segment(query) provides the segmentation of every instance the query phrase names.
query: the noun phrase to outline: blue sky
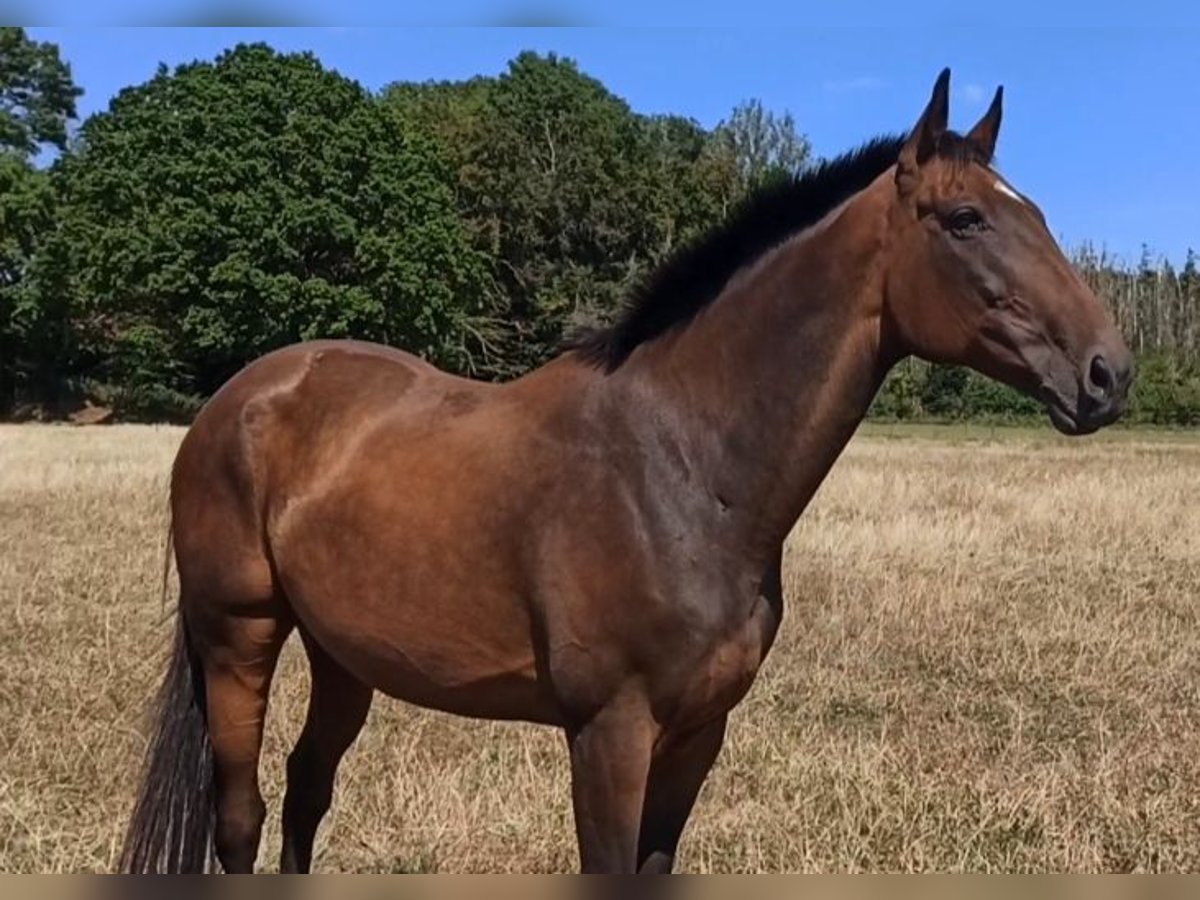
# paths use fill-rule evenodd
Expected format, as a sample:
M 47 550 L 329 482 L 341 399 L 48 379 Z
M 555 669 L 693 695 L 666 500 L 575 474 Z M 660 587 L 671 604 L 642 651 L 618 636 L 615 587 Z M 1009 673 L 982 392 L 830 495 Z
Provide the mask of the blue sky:
M 1153 28 L 1126 25 L 1036 28 L 987 23 L 872 29 L 846 27 L 489 29 L 344 27 L 217 29 L 153 28 L 32 28 L 33 35 L 58 42 L 85 94 L 79 111 L 84 115 L 103 108 L 120 88 L 149 79 L 160 60 L 171 65 L 212 56 L 241 40 L 264 40 L 280 50 L 312 50 L 324 63 L 374 90 L 393 80 L 460 78 L 503 71 L 506 61 L 525 48 L 568 55 L 641 112 L 681 112 L 711 127 L 742 99 L 759 96 L 772 109 L 791 111 L 820 154 L 835 154 L 876 133 L 907 128 L 919 113 L 941 66 L 953 70 L 952 123 L 964 131 L 982 113 L 997 83 L 1005 84 L 1005 117 L 998 154 L 1000 170 L 1044 208 L 1053 230 L 1069 246 L 1087 239 L 1133 261 L 1143 244 L 1179 263 L 1189 246 L 1200 250 L 1200 26 L 1175 24 L 1160 16 Z M 1089 22 L 1125 22 L 1130 15 L 1098 5 L 1092 6 Z M 625 0 L 607 8 L 615 16 Z

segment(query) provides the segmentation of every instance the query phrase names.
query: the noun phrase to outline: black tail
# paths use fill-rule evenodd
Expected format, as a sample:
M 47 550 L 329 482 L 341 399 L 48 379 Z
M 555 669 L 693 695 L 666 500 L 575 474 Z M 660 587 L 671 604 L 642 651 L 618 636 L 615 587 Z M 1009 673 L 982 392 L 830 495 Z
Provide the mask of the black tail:
M 155 724 L 147 750 L 140 793 L 133 810 L 120 862 L 121 873 L 203 873 L 213 869 L 214 855 L 215 795 L 212 754 L 208 731 L 203 671 L 191 646 L 182 610 L 177 616 L 176 635 L 168 669 L 155 702 Z

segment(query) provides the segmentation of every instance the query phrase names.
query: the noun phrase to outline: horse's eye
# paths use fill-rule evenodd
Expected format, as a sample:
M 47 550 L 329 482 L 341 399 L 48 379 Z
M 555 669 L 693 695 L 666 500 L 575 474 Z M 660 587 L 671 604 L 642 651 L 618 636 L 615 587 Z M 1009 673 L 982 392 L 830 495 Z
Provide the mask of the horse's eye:
M 971 207 L 960 207 L 950 214 L 946 222 L 946 226 L 955 236 L 964 237 L 985 229 L 986 224 L 981 214 L 975 209 Z

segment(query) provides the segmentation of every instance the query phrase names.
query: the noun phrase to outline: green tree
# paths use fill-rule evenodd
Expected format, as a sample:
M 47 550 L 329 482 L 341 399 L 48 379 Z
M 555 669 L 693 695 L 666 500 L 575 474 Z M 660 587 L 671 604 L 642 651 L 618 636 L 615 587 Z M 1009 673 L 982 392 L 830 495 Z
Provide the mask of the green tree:
M 514 366 L 520 369 L 544 360 L 573 316 L 615 304 L 637 268 L 638 243 L 630 238 L 636 231 L 627 199 L 638 138 L 637 120 L 625 103 L 583 73 L 569 60 L 523 52 L 489 91 L 487 112 L 475 161 L 481 176 L 473 198 L 479 229 L 495 252 L 497 280 L 504 292 Z
M 0 411 L 9 410 L 17 400 L 55 403 L 59 381 L 58 374 L 64 371 L 74 352 L 67 296 L 52 290 L 50 256 L 45 250 L 48 236 L 52 234 L 56 218 L 56 198 L 48 176 L 14 154 L 0 152 Z
M 482 173 L 477 164 L 484 138 L 484 124 L 487 118 L 490 93 L 496 82 L 493 78 L 478 76 L 465 81 L 396 82 L 385 88 L 382 97 L 384 104 L 407 126 L 420 132 L 435 141 L 441 154 L 454 171 L 456 189 L 465 212 L 470 212 L 473 195 L 482 186 Z
M 47 174 L 33 167 L 30 161 L 44 143 L 63 149 L 66 145 L 68 122 L 75 117 L 75 100 L 82 92 L 72 82 L 69 68 L 61 59 L 55 44 L 31 41 L 22 28 L 4 27 L 0 29 L 0 411 L 9 410 L 16 400 L 52 401 L 59 376 L 73 350 L 67 298 L 49 289 L 49 280 L 37 276 L 51 274 L 47 255 L 41 251 L 56 223 L 55 196 Z
M 810 162 L 811 144 L 797 129 L 791 113 L 776 114 L 765 108 L 760 99 L 750 99 L 736 106 L 729 117 L 716 128 L 716 135 L 732 158 L 738 175 L 738 186 L 742 192 L 748 191 L 775 177 L 796 175 Z
M 1195 286 L 1200 279 L 1200 274 L 1198 274 L 1198 262 L 1196 253 L 1193 249 L 1189 248 L 1186 255 L 1185 262 L 1181 275 L 1181 280 L 1190 288 Z
M 97 375 L 118 385 L 127 406 L 154 406 L 179 395 L 206 395 L 249 360 L 281 344 L 317 337 L 358 337 L 396 344 L 452 369 L 470 370 L 475 349 L 470 320 L 482 310 L 484 269 L 455 213 L 450 172 L 431 144 L 383 110 L 358 84 L 324 69 L 311 54 L 280 55 L 264 45 L 240 45 L 215 60 L 160 71 L 149 83 L 122 91 L 107 110 L 84 123 L 79 149 L 64 158 L 59 168 L 63 191 L 70 200 L 63 227 L 84 340 Z
M 691 120 L 677 116 L 640 116 L 569 59 L 523 52 L 499 78 L 477 78 L 466 81 L 392 85 L 384 92 L 385 104 L 437 142 L 454 169 L 459 211 L 470 227 L 476 247 L 490 258 L 501 354 L 492 374 L 503 375 L 521 371 L 549 357 L 567 328 L 611 317 L 634 284 L 667 254 L 717 221 L 740 192 L 735 159 L 715 136 Z
M 66 146 L 68 122 L 76 116 L 75 101 L 83 92 L 73 83 L 69 66 L 60 57 L 58 46 L 52 43 L 32 41 L 21 27 L 0 27 L 0 146 L 27 158 L 34 155 L 41 144 L 50 144 L 63 150 Z
M 634 203 L 646 215 L 642 225 L 647 231 L 641 236 L 649 262 L 654 265 L 669 256 L 680 246 L 696 238 L 720 221 L 728 209 L 729 200 L 736 196 L 738 179 L 733 159 L 720 151 L 718 138 L 691 119 L 672 115 L 644 117 L 642 124 L 644 146 L 635 181 Z

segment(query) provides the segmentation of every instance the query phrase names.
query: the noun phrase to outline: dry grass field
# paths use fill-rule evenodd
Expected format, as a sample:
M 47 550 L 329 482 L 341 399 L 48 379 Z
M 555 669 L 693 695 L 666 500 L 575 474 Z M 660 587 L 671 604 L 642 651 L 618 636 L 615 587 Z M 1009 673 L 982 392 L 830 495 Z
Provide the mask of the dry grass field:
M 685 836 L 680 868 L 686 871 L 1061 871 L 1200 870 L 1200 441 L 1188 436 L 1114 432 L 1075 442 L 1037 431 L 871 428 L 855 439 L 790 539 L 786 563 L 787 617 L 778 644 L 750 695 L 734 714 L 728 742 Z M 0 872 L 104 871 L 115 859 L 139 759 L 143 708 L 160 675 L 170 612 L 159 604 L 167 470 L 181 432 L 174 428 L 0 426 Z M 476 722 L 423 712 L 379 697 L 364 735 L 344 765 L 334 810 L 318 842 L 318 871 L 569 871 L 575 864 L 564 754 L 559 734 L 529 726 Z M 264 783 L 272 817 L 260 864 L 276 863 L 282 761 L 302 718 L 307 678 L 296 646 L 290 646 L 275 687 L 264 761 Z

